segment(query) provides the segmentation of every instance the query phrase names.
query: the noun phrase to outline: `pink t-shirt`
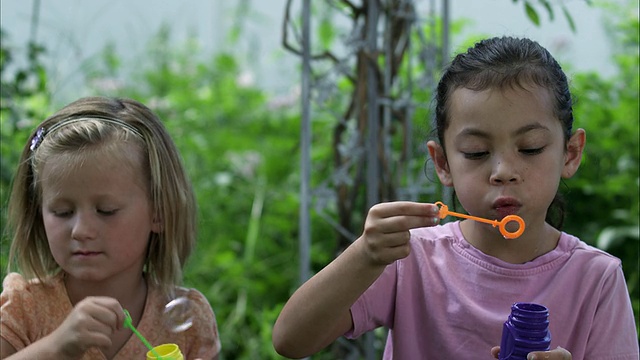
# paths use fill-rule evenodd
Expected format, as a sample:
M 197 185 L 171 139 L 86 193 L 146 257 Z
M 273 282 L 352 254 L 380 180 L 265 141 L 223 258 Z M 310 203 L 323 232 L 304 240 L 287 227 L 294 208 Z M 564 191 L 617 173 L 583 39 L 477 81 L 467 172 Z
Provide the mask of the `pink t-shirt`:
M 489 349 L 500 344 L 503 325 L 510 312 L 511 305 L 516 302 L 532 302 L 547 306 L 550 314 L 551 349 L 561 346 L 571 352 L 574 360 L 638 360 L 639 355 L 637 334 L 630 299 L 619 259 L 586 244 L 575 237 L 562 232 L 557 248 L 525 264 L 511 264 L 485 254 L 473 247 L 463 238 L 458 221 L 439 226 L 412 230 L 411 255 L 388 266 L 383 273 L 351 308 L 354 327 L 345 336 L 353 339 L 377 327 L 387 327 L 389 331 L 383 359 L 493 359 Z
M 61 276 L 52 277 L 46 286 L 36 281 L 28 282 L 18 273 L 10 273 L 5 277 L 0 302 L 1 306 L 0 335 L 18 351 L 49 334 L 61 324 L 73 309 Z M 193 325 L 187 330 L 180 332 L 172 332 L 170 328 L 164 325 L 163 310 L 168 302 L 157 287 L 149 286 L 144 311 L 137 328 L 153 346 L 168 343 L 173 343 L 178 345 L 185 359 L 211 359 L 221 350 L 215 316 L 208 301 L 203 294 L 194 289 L 176 288 L 176 297 L 186 297 L 191 305 L 189 309 L 193 317 Z M 145 359 L 148 350 L 134 334 L 129 339 L 113 359 L 120 360 Z M 98 348 L 91 348 L 83 355 L 82 360 L 107 359 Z

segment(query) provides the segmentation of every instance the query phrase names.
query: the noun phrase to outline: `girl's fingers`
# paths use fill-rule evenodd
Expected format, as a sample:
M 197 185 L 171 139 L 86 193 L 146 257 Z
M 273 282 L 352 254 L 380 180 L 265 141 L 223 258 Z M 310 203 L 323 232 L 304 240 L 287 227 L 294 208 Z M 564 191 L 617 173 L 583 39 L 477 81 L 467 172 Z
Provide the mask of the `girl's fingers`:
M 439 222 L 439 218 L 435 217 L 423 216 L 401 215 L 399 216 L 391 217 L 389 218 L 377 219 L 367 225 L 365 230 L 385 234 L 390 234 L 407 231 L 416 228 L 432 226 Z
M 82 305 L 77 307 L 84 309 L 82 311 L 86 313 L 100 324 L 108 327 L 112 331 L 116 331 L 122 327 L 124 322 L 124 313 L 122 308 L 118 301 L 112 298 L 106 297 L 87 297 L 81 303 Z M 105 329 L 99 329 L 103 331 Z
M 527 360 L 572 360 L 572 356 L 570 352 L 563 348 L 559 347 L 553 350 L 542 352 L 533 352 L 528 354 Z
M 491 351 L 492 356 L 496 359 L 498 359 L 499 352 L 500 348 L 499 346 L 496 346 L 492 348 Z
M 405 245 L 409 243 L 410 239 L 410 233 L 407 231 L 403 231 L 405 232 L 390 234 L 384 234 L 378 235 L 375 241 L 379 247 L 386 248 L 392 248 Z
M 532 352 L 527 355 L 527 360 L 572 360 L 572 356 L 570 352 L 565 349 L 561 347 L 554 349 L 555 350 L 540 352 Z M 491 353 L 494 358 L 498 359 L 500 348 L 499 346 L 496 346 L 491 349 Z
M 436 205 L 412 202 L 392 202 L 376 204 L 370 209 L 365 224 L 362 239 L 366 256 L 375 264 L 388 264 L 396 260 L 407 257 L 410 252 L 410 229 L 431 226 L 438 223 L 439 219 L 436 215 L 439 209 Z
M 410 252 L 410 248 L 409 244 L 402 245 L 389 248 L 387 248 L 383 251 L 377 252 L 373 252 L 369 255 L 373 261 L 378 264 L 389 264 L 396 260 L 404 258 L 408 256 Z
M 405 201 L 381 203 L 375 205 L 369 210 L 369 214 L 379 218 L 388 218 L 402 215 L 413 216 L 421 216 L 423 217 L 438 216 L 439 209 L 437 205 L 426 203 L 421 203 Z

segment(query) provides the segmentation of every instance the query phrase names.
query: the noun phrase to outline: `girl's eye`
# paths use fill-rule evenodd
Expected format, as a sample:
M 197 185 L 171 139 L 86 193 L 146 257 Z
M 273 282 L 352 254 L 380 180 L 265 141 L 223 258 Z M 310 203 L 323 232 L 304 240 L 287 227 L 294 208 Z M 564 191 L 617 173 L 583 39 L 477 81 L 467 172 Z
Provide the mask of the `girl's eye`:
M 525 155 L 536 155 L 541 153 L 544 149 L 544 147 L 542 147 L 538 148 L 522 149 L 519 151 Z
M 106 215 L 113 215 L 118 211 L 114 209 L 113 210 L 109 209 L 111 210 L 102 209 L 98 209 L 97 211 L 99 214 Z
M 470 152 L 472 153 L 463 152 L 464 159 L 475 160 L 481 159 L 485 157 L 490 153 L 486 152 Z
M 57 217 L 67 217 L 71 215 L 73 213 L 70 211 L 62 211 L 56 210 L 51 212 Z

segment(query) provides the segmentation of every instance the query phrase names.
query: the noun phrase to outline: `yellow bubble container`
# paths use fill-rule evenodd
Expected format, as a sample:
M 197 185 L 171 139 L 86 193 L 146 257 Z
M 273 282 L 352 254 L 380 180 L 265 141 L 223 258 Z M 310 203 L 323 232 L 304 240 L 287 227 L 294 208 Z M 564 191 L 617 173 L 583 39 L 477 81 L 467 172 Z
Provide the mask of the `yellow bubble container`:
M 163 344 L 155 347 L 151 350 L 147 352 L 146 356 L 147 360 L 154 360 L 158 359 L 167 360 L 184 360 L 183 354 L 181 352 L 177 344 Z M 155 355 L 153 351 L 156 353 Z

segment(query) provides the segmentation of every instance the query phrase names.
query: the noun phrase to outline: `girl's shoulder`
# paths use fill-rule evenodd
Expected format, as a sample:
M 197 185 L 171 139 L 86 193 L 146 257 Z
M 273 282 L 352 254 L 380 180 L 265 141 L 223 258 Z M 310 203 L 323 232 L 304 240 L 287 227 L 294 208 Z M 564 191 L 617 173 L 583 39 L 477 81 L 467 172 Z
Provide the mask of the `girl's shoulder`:
M 565 252 L 570 255 L 569 256 L 570 261 L 581 263 L 590 268 L 597 268 L 601 270 L 609 269 L 614 270 L 621 266 L 621 260 L 605 251 L 583 241 L 577 237 L 562 231 L 558 246 L 558 250 Z
M 10 273 L 3 279 L 3 288 L 0 297 L 0 306 L 2 314 L 2 323 L 0 327 L 3 337 L 13 345 L 18 350 L 28 346 L 26 334 L 49 333 L 58 326 L 60 321 L 65 318 L 71 306 L 66 295 L 61 277 L 55 276 L 48 278 L 43 282 L 36 279 L 27 279 L 17 273 Z
M 22 275 L 18 273 L 13 272 L 7 274 L 3 280 L 3 291 L 8 290 L 16 291 L 20 291 L 25 290 L 28 285 L 28 283 Z
M 194 288 L 191 288 L 178 286 L 174 288 L 176 295 L 176 296 L 185 297 L 187 297 L 191 299 L 201 299 L 199 300 L 205 299 L 206 301 L 206 298 L 204 294 L 198 290 Z
M 202 314 L 209 313 L 213 314 L 213 311 L 208 299 L 205 295 L 195 288 L 177 287 L 175 291 L 176 295 L 174 300 L 178 304 L 183 301 L 187 303 L 197 312 Z
M 63 285 L 62 277 L 57 275 L 47 278 L 41 281 L 40 279 L 27 279 L 19 273 L 12 272 L 7 274 L 3 280 L 3 285 L 2 293 L 6 295 L 10 293 L 14 295 L 29 294 L 33 297 L 48 296 L 51 294 L 52 289 L 56 289 L 61 290 Z

